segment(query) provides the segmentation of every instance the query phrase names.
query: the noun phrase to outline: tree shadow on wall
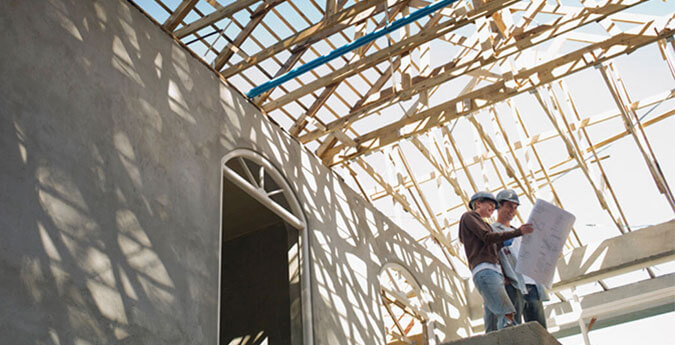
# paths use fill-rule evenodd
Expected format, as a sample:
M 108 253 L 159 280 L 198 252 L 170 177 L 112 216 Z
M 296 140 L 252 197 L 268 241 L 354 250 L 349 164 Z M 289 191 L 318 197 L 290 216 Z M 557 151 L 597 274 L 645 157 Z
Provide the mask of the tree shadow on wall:
M 316 332 L 329 341 L 353 344 L 384 338 L 378 279 L 379 268 L 390 259 L 404 264 L 426 286 L 435 300 L 451 301 L 436 310 L 449 333 L 460 329 L 462 317 L 442 308 L 463 309 L 461 299 L 446 295 L 457 288 L 453 274 L 437 259 L 370 206 L 363 205 L 359 197 L 293 139 L 268 121 L 254 108 L 132 6 L 123 1 L 48 0 L 43 2 L 11 0 L 0 2 L 0 23 L 5 31 L 0 41 L 6 49 L 0 56 L 0 67 L 5 83 L 0 83 L 0 151 L 5 159 L 0 174 L 0 275 L 0 333 L 14 344 L 192 344 L 212 342 L 216 335 L 220 166 L 221 156 L 236 147 L 248 147 L 264 154 L 284 173 L 311 219 L 309 232 L 312 241 L 314 310 Z
M 217 78 L 162 32 L 135 8 L 122 1 L 85 2 L 73 0 L 29 2 L 11 0 L 0 3 L 0 21 L 7 30 L 1 41 L 8 46 L 0 58 L 3 78 L 13 82 L 2 83 L 0 99 L 3 167 L 0 171 L 0 248 L 0 272 L 5 279 L 0 284 L 0 333 L 14 344 L 121 344 L 210 343 L 216 334 L 219 194 L 212 184 L 220 182 L 219 160 L 226 151 L 237 144 L 232 131 L 243 137 L 248 129 L 242 120 L 238 125 L 223 113 L 247 113 L 244 102 L 224 93 L 231 92 Z M 201 88 L 194 80 L 207 80 L 217 87 Z

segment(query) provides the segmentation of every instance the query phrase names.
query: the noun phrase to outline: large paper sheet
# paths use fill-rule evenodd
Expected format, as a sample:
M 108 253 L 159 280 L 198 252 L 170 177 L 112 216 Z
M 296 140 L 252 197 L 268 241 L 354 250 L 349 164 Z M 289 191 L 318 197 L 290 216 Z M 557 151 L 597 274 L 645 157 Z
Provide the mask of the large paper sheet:
M 543 200 L 537 199 L 527 222 L 533 225 L 534 232 L 523 236 L 515 270 L 526 275 L 548 288 L 551 288 L 557 262 L 575 220 L 574 215 Z

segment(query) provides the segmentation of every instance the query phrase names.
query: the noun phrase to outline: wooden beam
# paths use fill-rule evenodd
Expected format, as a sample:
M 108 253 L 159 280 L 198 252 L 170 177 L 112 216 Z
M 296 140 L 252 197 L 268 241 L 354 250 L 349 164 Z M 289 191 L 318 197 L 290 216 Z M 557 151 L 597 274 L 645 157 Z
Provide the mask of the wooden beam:
M 221 72 L 226 77 L 233 75 L 282 51 L 297 45 L 311 44 L 343 30 L 351 26 L 366 20 L 371 16 L 382 12 L 386 3 L 381 0 L 367 0 L 356 3 L 352 6 L 341 11 L 336 14 L 321 21 L 300 32 L 273 45 Z
M 579 165 L 584 175 L 593 189 L 598 200 L 602 208 L 608 211 L 613 221 L 616 220 L 609 208 L 603 194 L 602 193 L 595 183 L 584 160 L 580 155 L 580 151 L 571 138 L 566 135 L 560 125 L 554 113 L 558 113 L 560 117 L 564 117 L 561 110 L 552 98 L 548 103 L 542 97 L 542 88 L 538 88 L 531 92 L 534 95 L 544 111 L 550 122 L 559 134 L 559 136 L 565 145 L 568 153 Z M 551 90 L 547 86 L 546 90 L 549 96 L 552 97 Z M 617 223 L 619 230 L 623 232 L 621 226 Z
M 356 139 L 360 147 L 354 152 L 348 153 L 342 157 L 347 160 L 380 148 L 403 138 L 407 138 L 477 110 L 554 81 L 563 77 L 623 54 L 631 52 L 638 48 L 674 34 L 674 24 L 661 22 L 651 22 L 628 33 L 623 33 L 593 45 L 588 46 L 520 72 L 512 78 L 519 87 L 511 88 L 506 86 L 506 79 L 456 98 L 442 103 L 427 110 L 385 126 Z M 345 147 L 338 146 L 333 150 L 341 150 Z
M 278 108 L 309 93 L 334 82 L 343 80 L 359 72 L 376 65 L 392 57 L 406 54 L 412 49 L 419 45 L 458 29 L 469 24 L 478 17 L 488 15 L 514 2 L 514 0 L 494 0 L 483 7 L 470 12 L 464 17 L 453 20 L 448 20 L 430 27 L 419 33 L 370 55 L 364 58 L 316 80 L 277 99 L 266 104 L 263 108 L 267 112 Z
M 286 61 L 280 68 L 274 76 L 275 78 L 289 71 L 300 59 L 303 54 L 309 49 L 309 45 L 305 45 L 294 51 L 291 55 L 290 55 Z M 267 99 L 274 90 L 274 88 L 265 92 L 254 99 L 254 103 L 255 103 L 259 106 L 267 100 Z
M 399 336 L 401 337 L 403 341 L 409 344 L 413 343 L 405 334 L 402 327 L 399 323 L 399 319 L 397 318 L 389 305 L 390 304 L 383 301 L 383 304 L 393 321 L 396 327 L 399 330 L 400 334 Z M 384 298 L 384 293 L 382 290 L 382 292 Z
M 406 198 L 391 187 L 380 174 L 376 172 L 374 168 L 364 160 L 358 157 L 355 161 L 370 177 L 390 194 L 394 200 L 402 206 L 404 210 L 410 214 L 431 233 L 433 237 L 448 249 L 454 253 L 454 250 L 446 237 L 436 231 L 424 218 L 421 214 L 414 210 Z M 458 257 L 459 260 L 466 264 L 462 259 Z
M 665 196 L 674 213 L 675 211 L 675 198 L 660 167 L 647 137 L 634 110 L 629 108 L 626 104 L 630 104 L 630 98 L 624 85 L 614 65 L 610 63 L 599 68 L 606 83 L 623 117 L 626 129 L 630 132 L 646 163 L 659 191 Z
M 512 144 L 504 128 L 494 107 L 490 107 L 490 111 L 492 115 L 495 120 L 498 127 L 510 153 L 512 158 L 516 165 L 520 174 L 520 178 L 524 183 L 528 190 L 523 192 L 529 195 L 529 199 L 532 200 L 535 194 L 535 190 L 530 183 L 526 173 L 525 172 L 519 159 L 516 154 Z
M 513 149 L 529 149 L 538 154 L 536 151 L 535 144 L 543 143 L 553 139 L 558 138 L 558 134 L 555 130 L 542 132 L 535 134 L 530 134 L 525 127 L 518 110 L 510 99 L 506 103 L 513 114 L 513 120 L 516 127 L 521 129 L 522 135 L 519 140 L 512 143 Z M 574 122 L 570 122 L 570 128 L 578 130 L 588 128 L 622 116 L 618 113 L 603 113 L 581 118 Z M 664 92 L 633 102 L 630 106 L 632 109 L 639 110 L 655 105 L 655 104 L 675 98 L 675 89 L 670 91 Z M 629 134 L 626 130 L 590 146 L 583 153 L 588 154 L 614 142 L 619 139 Z M 675 114 L 675 110 L 672 110 L 656 116 L 643 124 L 644 127 L 654 124 Z M 540 170 L 530 172 L 533 179 L 535 175 L 542 173 L 546 176 L 541 178 L 537 178 L 535 182 L 544 179 L 558 175 L 569 170 L 560 171 L 549 174 L 540 168 Z M 479 157 L 475 156 L 460 161 L 467 167 L 470 167 L 478 163 Z M 381 190 L 377 190 L 369 193 L 371 199 L 376 200 L 386 196 L 386 192 Z M 403 181 L 403 183 L 392 187 L 397 191 L 402 188 L 411 188 L 412 184 L 408 181 Z M 419 181 L 423 184 L 432 180 L 436 177 L 433 173 Z M 447 174 L 454 174 L 463 169 L 463 167 L 457 168 L 452 168 L 448 167 Z M 572 160 L 572 157 L 560 163 L 548 167 L 549 170 L 553 169 Z M 444 158 L 442 153 L 439 148 L 439 155 L 432 155 L 429 152 L 430 157 L 439 157 Z M 411 143 L 420 142 L 418 137 L 411 137 Z M 606 158 L 607 156 L 594 159 L 593 163 Z M 452 144 L 446 139 L 446 145 L 448 147 Z M 554 189 L 554 197 L 557 196 Z M 449 151 L 447 155 L 451 158 Z M 491 158 L 494 156 L 489 156 L 486 158 Z M 446 167 L 449 164 L 445 162 Z
M 267 13 L 275 6 L 285 1 L 286 0 L 268 0 L 260 4 L 253 13 L 250 18 L 250 20 L 245 27 L 237 36 L 233 42 L 227 44 L 214 60 L 213 65 L 214 69 L 220 71 L 229 60 L 235 52 L 235 50 L 239 49 L 243 42 L 250 36 L 253 31 L 264 18 Z
M 411 138 L 411 142 L 419 151 L 432 165 L 441 176 L 452 186 L 455 193 L 462 200 L 464 204 L 468 207 L 469 200 L 466 194 L 462 189 L 459 183 L 455 178 L 451 176 L 447 167 L 442 166 L 434 156 L 430 152 L 426 146 L 416 137 Z
M 596 328 L 611 326 L 617 324 L 621 324 L 653 315 L 654 312 L 661 313 L 657 310 L 672 311 L 675 298 L 675 273 L 669 273 L 658 277 L 620 286 L 602 292 L 598 292 L 581 296 L 581 315 L 574 311 L 569 302 L 562 302 L 546 305 L 544 314 L 548 316 L 550 325 L 556 325 L 550 331 L 553 336 L 559 338 L 579 333 L 578 320 L 581 318 L 585 320 L 598 319 Z
M 423 192 L 420 187 L 415 176 L 408 163 L 406 158 L 401 149 L 399 145 L 395 147 L 407 174 L 412 182 L 414 187 L 421 199 L 425 209 L 431 220 L 436 230 L 440 233 L 441 226 L 436 217 L 435 213 L 432 208 Z M 453 255 L 457 256 L 453 249 L 452 251 Z
M 194 33 L 203 28 L 212 24 L 213 24 L 222 19 L 231 16 L 237 12 L 244 9 L 260 0 L 238 0 L 229 5 L 225 6 L 202 18 L 185 26 L 174 33 L 178 38 L 182 38 Z
M 185 17 L 194 7 L 199 0 L 183 0 L 176 9 L 171 15 L 164 23 L 162 26 L 165 29 L 171 32 L 173 32 L 175 29 L 182 21 Z
M 535 147 L 535 145 L 531 145 L 530 148 L 535 157 L 546 180 L 547 184 L 550 188 L 553 195 L 555 204 L 559 207 L 564 209 L 563 204 L 554 186 L 543 162 L 540 156 Z M 530 137 L 520 114 L 520 113 L 514 103 L 507 102 L 513 113 L 513 115 L 517 120 L 523 133 L 526 137 Z M 583 245 L 581 241 L 575 228 L 572 228 L 572 233 L 577 242 L 579 246 Z M 571 247 L 572 243 L 568 237 L 568 246 Z
M 320 95 L 315 100 L 308 110 L 300 116 L 298 118 L 294 124 L 290 127 L 289 133 L 296 138 L 299 134 L 305 127 L 308 123 L 308 119 L 314 117 L 318 111 L 337 88 L 339 86 L 339 82 L 331 85 L 326 86 Z
M 512 178 L 523 192 L 533 204 L 534 200 L 520 180 L 516 175 L 515 171 L 511 165 L 506 159 L 500 152 L 497 148 L 496 145 L 492 139 L 485 131 L 480 123 L 475 119 L 474 115 L 467 116 L 467 118 L 472 124 L 476 129 L 487 145 L 502 165 L 506 171 L 508 176 Z
M 369 202 L 372 202 L 365 191 L 357 177 L 357 175 L 355 171 L 350 167 L 348 163 L 344 163 L 343 166 L 348 170 L 350 175 L 354 181 L 365 200 Z
M 326 4 L 325 17 L 330 17 L 330 16 L 335 14 L 337 9 L 337 0 L 326 0 Z
M 443 65 L 432 70 L 428 77 L 419 77 L 413 78 L 411 87 L 400 92 L 396 92 L 391 88 L 380 91 L 379 96 L 372 101 L 364 104 L 360 107 L 352 110 L 346 115 L 341 118 L 326 125 L 326 131 L 315 130 L 299 138 L 301 142 L 306 143 L 333 131 L 342 129 L 352 123 L 367 116 L 372 111 L 386 107 L 394 103 L 425 91 L 440 84 L 487 66 L 492 63 L 502 64 L 511 56 L 546 40 L 551 39 L 594 21 L 599 20 L 628 7 L 644 2 L 644 0 L 631 2 L 624 5 L 618 5 L 621 0 L 611 0 L 602 9 L 601 14 L 587 13 L 590 9 L 582 8 L 570 13 L 568 22 L 560 23 L 561 27 L 548 27 L 544 30 L 529 35 L 527 40 L 521 40 L 518 45 L 508 45 L 486 58 L 477 58 L 482 55 L 484 51 L 478 51 L 470 55 L 466 55 L 463 61 L 458 57 Z
M 326 86 L 319 97 L 314 102 L 310 107 L 309 110 L 299 117 L 290 129 L 289 133 L 293 136 L 297 137 L 308 124 L 307 118 L 311 118 L 315 116 L 318 111 L 326 102 L 330 96 L 338 87 L 340 83 L 336 83 L 331 85 Z M 389 20 L 393 19 L 402 9 L 406 3 L 403 2 L 393 8 L 388 14 Z M 381 20 L 376 28 L 383 27 L 388 21 L 386 18 Z M 365 52 L 376 42 L 374 41 L 363 46 Z M 354 54 L 347 63 L 349 65 L 358 56 Z M 371 90 L 378 84 L 377 83 L 371 87 Z

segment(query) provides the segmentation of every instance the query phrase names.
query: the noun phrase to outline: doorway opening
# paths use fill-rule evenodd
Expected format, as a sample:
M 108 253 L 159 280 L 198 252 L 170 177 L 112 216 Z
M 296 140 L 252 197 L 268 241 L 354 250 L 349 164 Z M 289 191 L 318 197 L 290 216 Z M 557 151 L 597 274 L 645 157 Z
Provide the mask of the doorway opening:
M 281 173 L 263 157 L 251 150 L 238 149 L 225 156 L 223 162 L 220 259 L 219 320 L 218 345 L 257 345 L 270 344 L 295 345 L 311 343 L 311 302 L 309 292 L 309 270 L 306 222 L 297 200 Z

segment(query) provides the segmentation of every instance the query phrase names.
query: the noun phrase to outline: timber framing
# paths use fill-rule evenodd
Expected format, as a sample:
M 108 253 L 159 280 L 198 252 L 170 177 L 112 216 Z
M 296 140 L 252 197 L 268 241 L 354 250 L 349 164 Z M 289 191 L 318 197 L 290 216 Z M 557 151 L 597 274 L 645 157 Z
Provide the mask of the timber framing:
M 457 239 L 457 224 L 470 196 L 478 190 L 498 191 L 504 188 L 514 189 L 528 205 L 543 194 L 560 207 L 575 205 L 559 181 L 570 174 L 579 177 L 578 195 L 593 202 L 600 211 L 597 216 L 609 219 L 613 235 L 627 236 L 636 230 L 610 163 L 619 158 L 604 151 L 618 142 L 629 142 L 641 158 L 630 163 L 646 171 L 644 178 L 675 214 L 675 198 L 671 190 L 672 178 L 662 167 L 665 157 L 649 135 L 659 126 L 672 125 L 675 106 L 675 14 L 672 9 L 655 15 L 640 14 L 645 6 L 656 6 L 655 1 L 635 0 L 568 1 L 564 0 L 462 0 L 278 86 L 249 100 L 342 177 L 369 202 L 401 213 L 425 234 L 415 236 L 430 247 L 438 246 L 453 271 L 467 264 Z M 157 23 L 208 64 L 242 94 L 436 1 L 408 0 L 179 0 L 153 0 L 164 12 L 151 14 Z M 669 86 L 638 95 L 614 62 L 638 52 L 650 51 L 648 64 L 660 65 L 666 73 L 649 78 L 672 78 Z M 582 74 L 598 82 L 591 87 L 601 91 L 609 106 L 605 112 L 587 111 L 572 81 Z M 586 245 L 589 230 L 576 226 L 566 244 L 566 254 Z M 391 293 L 382 294 L 390 314 L 402 313 L 422 320 Z M 405 326 L 392 321 L 387 330 L 398 340 L 410 341 Z M 602 274 L 586 276 L 607 290 Z M 652 279 L 656 278 L 649 262 L 639 267 Z

